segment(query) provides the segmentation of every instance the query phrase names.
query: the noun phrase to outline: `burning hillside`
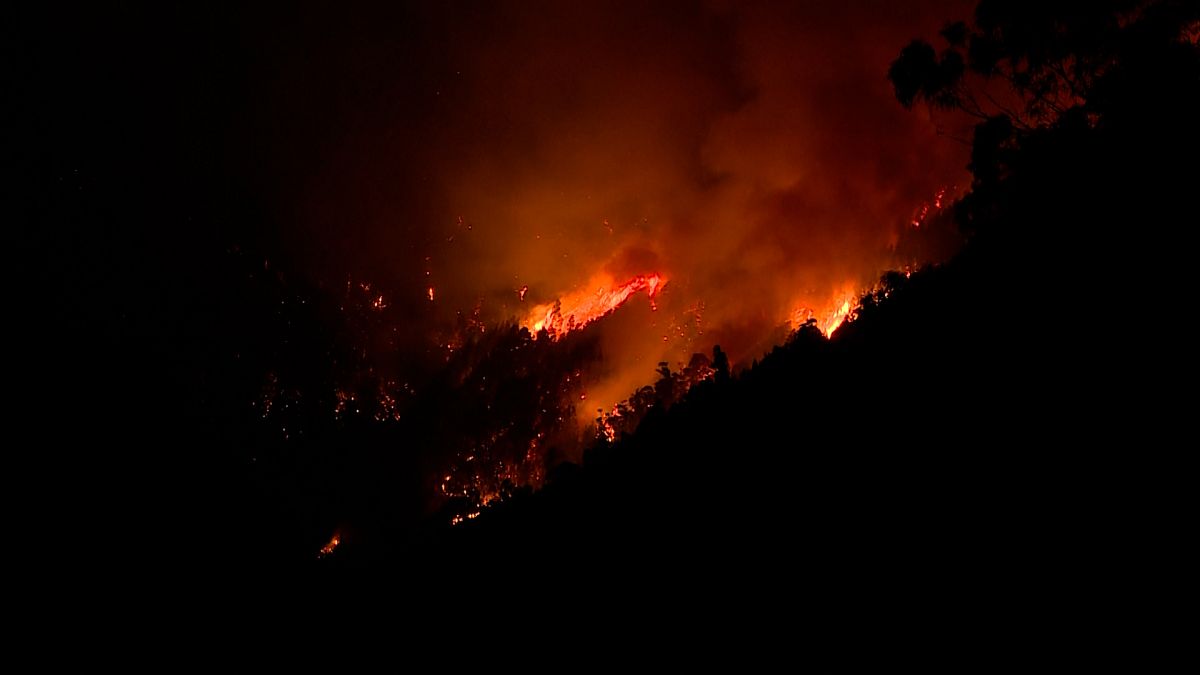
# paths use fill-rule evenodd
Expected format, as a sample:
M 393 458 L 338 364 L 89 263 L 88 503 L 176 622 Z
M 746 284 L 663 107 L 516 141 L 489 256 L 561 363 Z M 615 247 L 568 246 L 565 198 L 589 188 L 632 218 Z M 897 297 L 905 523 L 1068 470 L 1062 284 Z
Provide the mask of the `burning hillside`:
M 552 339 L 557 339 L 568 332 L 582 328 L 616 310 L 632 295 L 644 290 L 653 305 L 655 295 L 666 282 L 660 275 L 652 273 L 638 276 L 616 286 L 611 277 L 605 274 L 591 280 L 580 290 L 553 302 L 536 306 L 520 324 L 536 335 L 545 330 Z
M 863 8 L 829 4 L 717 6 L 706 3 L 613 8 L 593 3 L 535 8 L 516 2 L 469 8 L 449 4 L 342 15 L 297 8 L 297 20 L 281 31 L 270 13 L 246 10 L 274 46 L 249 63 L 244 103 L 215 117 L 239 122 L 214 157 L 257 157 L 239 164 L 231 182 L 255 197 L 228 210 L 262 219 L 262 232 L 241 239 L 239 280 L 256 286 L 236 324 L 254 335 L 253 344 L 227 350 L 246 371 L 254 463 L 316 456 L 311 472 L 362 471 L 363 494 L 404 494 L 394 513 L 423 514 L 445 507 L 462 519 L 514 490 L 540 485 L 556 462 L 578 459 L 587 445 L 633 430 L 644 411 L 669 404 L 693 385 L 746 366 L 810 321 L 829 336 L 847 319 L 881 271 L 943 258 L 946 249 L 928 245 L 962 175 L 968 150 L 940 129 L 897 108 L 884 74 L 900 40 L 937 31 L 958 1 L 900 8 L 882 1 Z

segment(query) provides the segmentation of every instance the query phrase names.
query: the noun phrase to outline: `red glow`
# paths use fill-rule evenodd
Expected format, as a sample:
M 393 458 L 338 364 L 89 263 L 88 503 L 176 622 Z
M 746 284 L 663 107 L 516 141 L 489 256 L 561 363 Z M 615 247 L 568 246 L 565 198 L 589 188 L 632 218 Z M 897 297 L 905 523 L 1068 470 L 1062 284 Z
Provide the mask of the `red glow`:
M 538 305 L 522 320 L 521 325 L 527 328 L 535 335 L 542 330 L 546 330 L 552 339 L 557 339 L 569 332 L 583 327 L 615 310 L 633 295 L 644 290 L 653 303 L 653 298 L 667 282 L 663 276 L 657 273 L 636 276 L 623 284 L 614 285 L 612 278 L 606 274 L 596 275 L 583 289 L 566 295 L 555 302 Z
M 814 319 L 821 332 L 828 337 L 843 323 L 849 318 L 858 301 L 859 292 L 852 284 L 846 284 L 843 289 L 818 308 L 814 309 L 812 305 L 801 305 L 799 309 L 794 310 L 789 318 L 789 324 L 792 330 L 797 330 L 810 319 Z
M 340 543 L 340 535 L 335 532 L 331 539 L 325 546 L 321 548 L 318 554 L 319 558 L 325 557 L 333 553 Z

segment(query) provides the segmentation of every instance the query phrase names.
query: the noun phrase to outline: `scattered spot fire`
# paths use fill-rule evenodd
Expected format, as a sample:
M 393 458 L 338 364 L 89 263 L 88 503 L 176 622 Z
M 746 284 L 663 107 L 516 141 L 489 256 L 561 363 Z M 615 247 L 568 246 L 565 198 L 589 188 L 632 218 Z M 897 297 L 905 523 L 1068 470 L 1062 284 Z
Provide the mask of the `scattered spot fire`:
M 432 469 L 428 507 L 449 525 L 461 525 L 521 492 L 541 488 L 549 468 L 563 460 L 577 461 L 586 447 L 615 443 L 636 429 L 650 410 L 671 407 L 698 384 L 730 378 L 730 359 L 709 341 L 708 306 L 703 298 L 679 298 L 659 296 L 668 283 L 665 273 L 642 273 L 619 282 L 602 271 L 576 290 L 530 308 L 523 316 L 503 318 L 481 293 L 465 307 L 455 308 L 448 294 L 430 314 L 433 319 L 425 353 L 432 358 L 405 372 L 378 359 L 392 343 L 378 339 L 395 332 L 397 316 L 383 289 L 363 282 L 348 286 L 338 306 L 348 340 L 330 389 L 301 399 L 284 395 L 290 388 L 272 373 L 263 392 L 259 413 L 265 419 L 287 423 L 289 438 L 296 419 L 315 423 L 310 412 L 315 409 L 332 418 L 322 435 L 353 429 L 365 434 L 400 434 L 426 440 Z M 589 370 L 601 359 L 606 329 L 596 323 L 644 292 L 653 312 L 656 298 L 664 305 L 658 314 L 646 317 L 642 327 L 672 344 L 653 356 L 659 368 L 646 367 L 644 385 L 622 391 L 604 388 L 604 368 Z M 811 292 L 779 307 L 780 317 L 796 329 L 812 320 L 827 337 L 853 315 L 861 285 L 847 282 L 815 296 Z M 337 548 L 341 536 L 336 533 L 319 554 L 323 558 Z M 428 411 L 456 410 L 453 423 Z M 637 326 L 640 320 L 632 316 L 611 325 Z M 511 288 L 522 302 L 530 288 Z M 430 284 L 423 299 L 434 300 L 434 288 Z

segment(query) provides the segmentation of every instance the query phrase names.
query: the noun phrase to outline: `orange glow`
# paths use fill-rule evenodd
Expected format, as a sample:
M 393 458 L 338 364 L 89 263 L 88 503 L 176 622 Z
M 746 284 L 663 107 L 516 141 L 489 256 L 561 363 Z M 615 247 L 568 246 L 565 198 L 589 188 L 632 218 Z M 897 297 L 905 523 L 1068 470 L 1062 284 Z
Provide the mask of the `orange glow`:
M 427 295 L 430 302 L 434 301 L 435 295 L 435 289 L 431 286 L 427 288 Z
M 936 191 L 931 202 L 922 202 L 920 206 L 916 209 L 910 222 L 910 225 L 915 228 L 919 228 L 928 220 L 932 213 L 940 211 L 948 204 L 946 187 L 942 187 Z
M 456 515 L 451 518 L 450 524 L 453 526 L 461 524 L 465 520 L 471 520 L 476 518 L 482 513 L 479 511 L 474 511 L 463 515 Z
M 667 282 L 659 273 L 653 273 L 637 276 L 622 284 L 617 285 L 609 274 L 597 274 L 580 290 L 567 294 L 555 302 L 538 305 L 520 322 L 535 335 L 542 330 L 546 330 L 552 339 L 557 339 L 569 332 L 583 327 L 615 310 L 634 294 L 644 290 L 653 304 L 653 298 Z
M 823 329 L 826 336 L 830 336 L 845 320 L 849 314 L 851 309 L 849 300 L 846 300 L 837 308 Z
M 319 559 L 325 557 L 331 554 L 338 546 L 340 542 L 340 535 L 335 532 L 330 541 L 325 546 L 321 548 L 318 554 Z
M 601 433 L 606 442 L 611 443 L 615 442 L 616 438 L 616 432 L 608 416 L 601 416 L 599 424 Z M 615 413 L 614 411 L 614 416 L 620 416 Z
M 810 305 L 803 305 L 798 309 L 794 310 L 789 318 L 789 325 L 793 331 L 797 330 L 810 319 L 814 319 L 818 327 L 825 336 L 831 336 L 834 331 L 847 320 L 856 305 L 859 293 L 851 286 L 847 285 L 826 304 L 824 308 L 817 310 L 812 309 Z

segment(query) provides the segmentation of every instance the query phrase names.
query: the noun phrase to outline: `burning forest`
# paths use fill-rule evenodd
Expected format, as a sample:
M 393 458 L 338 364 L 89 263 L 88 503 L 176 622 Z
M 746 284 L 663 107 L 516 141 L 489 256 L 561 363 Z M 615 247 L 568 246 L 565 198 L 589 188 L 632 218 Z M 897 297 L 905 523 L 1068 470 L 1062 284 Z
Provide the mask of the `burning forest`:
M 286 52 L 263 52 L 253 67 L 283 72 L 284 84 L 255 98 L 262 111 L 244 122 L 269 159 L 288 155 L 285 144 L 337 121 L 347 132 L 298 164 L 305 173 L 270 171 L 245 175 L 260 193 L 287 196 L 267 203 L 268 215 L 287 222 L 285 237 L 238 243 L 227 255 L 272 316 L 257 322 L 256 348 L 242 382 L 254 431 L 238 442 L 259 467 L 319 457 L 292 498 L 326 490 L 328 461 L 341 467 L 338 492 L 378 494 L 395 521 L 461 523 L 515 492 L 540 488 L 554 468 L 633 432 L 650 410 L 664 410 L 716 373 L 738 372 L 812 321 L 826 336 L 836 331 L 885 269 L 915 267 L 944 258 L 956 245 L 947 185 L 962 185 L 963 148 L 896 106 L 883 73 L 899 38 L 936 29 L 949 1 L 911 12 L 880 8 L 865 18 L 834 7 L 630 8 L 614 13 L 602 6 L 528 8 L 521 4 L 421 10 L 406 42 L 350 17 L 344 25 L 368 51 L 347 52 L 331 34 L 302 23 L 281 34 L 282 48 L 318 48 L 334 73 L 353 71 L 392 104 L 368 104 L 355 93 L 310 99 L 335 85 L 291 69 Z M 402 59 L 416 52 L 435 55 L 419 72 L 359 70 L 365 58 Z M 353 548 L 356 507 L 328 512 L 319 549 L 336 528 Z M 375 447 L 338 460 L 345 437 Z M 839 54 L 837 68 L 780 64 L 820 64 Z M 289 76 L 310 82 L 301 90 L 287 84 Z
M 1112 309 L 1044 302 L 1119 261 L 1142 259 L 1141 230 L 1187 220 L 1193 170 L 1165 171 L 1155 154 L 1194 148 L 1198 18 L 1193 4 L 1171 0 L 1028 3 L 945 0 L 861 3 L 368 3 L 340 9 L 302 1 L 285 12 L 259 5 L 222 12 L 126 7 L 39 18 L 54 30 L 28 30 L 29 100 L 56 102 L 27 125 L 43 150 L 26 155 L 39 219 L 27 228 L 50 255 L 31 279 L 54 296 L 37 304 L 54 330 L 32 363 L 49 389 L 30 397 L 59 410 L 64 391 L 83 382 L 103 393 L 72 425 L 96 437 L 147 435 L 153 445 L 182 464 L 152 485 L 180 495 L 185 477 L 200 475 L 195 517 L 271 559 L 335 568 L 347 559 L 455 558 L 457 548 L 523 541 L 534 548 L 558 536 L 602 557 L 632 531 L 652 550 L 664 541 L 761 543 L 801 522 L 831 552 L 844 531 L 874 532 L 892 503 L 924 524 L 966 502 L 985 462 L 942 479 L 994 435 L 1010 447 L 1067 392 L 1086 400 L 1102 387 L 1079 356 L 1094 336 L 1083 323 Z M 831 504 L 860 529 L 837 530 Z M 937 509 L 917 506 L 927 493 L 946 498 Z M 997 459 L 997 476 L 1022 473 Z
M 649 271 L 620 282 L 602 271 L 562 297 L 527 308 L 521 316 L 488 322 L 482 298 L 468 310 L 454 310 L 453 320 L 434 320 L 422 348 L 428 358 L 414 362 L 397 359 L 397 337 L 404 329 L 405 316 L 392 308 L 391 295 L 370 282 L 347 280 L 333 299 L 317 289 L 279 304 L 307 316 L 286 316 L 284 324 L 318 323 L 336 327 L 327 344 L 313 347 L 334 355 L 324 383 L 294 382 L 292 377 L 312 369 L 301 357 L 287 356 L 292 365 L 268 369 L 252 406 L 273 443 L 320 443 L 355 429 L 374 429 L 387 437 L 421 439 L 423 512 L 434 511 L 453 526 L 476 518 L 483 509 L 516 493 L 540 488 L 556 465 L 579 462 L 586 451 L 633 433 L 650 410 L 667 410 L 698 384 L 749 365 L 734 359 L 705 330 L 705 300 L 677 297 L 666 275 Z M 780 307 L 766 345 L 811 326 L 827 337 L 853 316 L 861 296 L 874 288 L 848 283 L 821 301 L 810 297 L 795 311 Z M 639 351 L 622 339 L 629 329 L 645 335 L 651 348 Z M 272 294 L 287 294 L 279 275 L 260 275 Z M 621 378 L 624 358 L 646 364 L 644 371 Z M 943 208 L 921 204 L 922 218 L 937 218 Z M 516 292 L 518 311 L 530 289 L 524 286 Z M 613 354 L 612 331 L 618 330 L 617 349 L 635 351 Z M 295 337 L 286 330 L 277 337 L 286 343 Z M 922 235 L 915 224 L 908 238 Z M 760 357 L 765 351 L 739 356 Z

